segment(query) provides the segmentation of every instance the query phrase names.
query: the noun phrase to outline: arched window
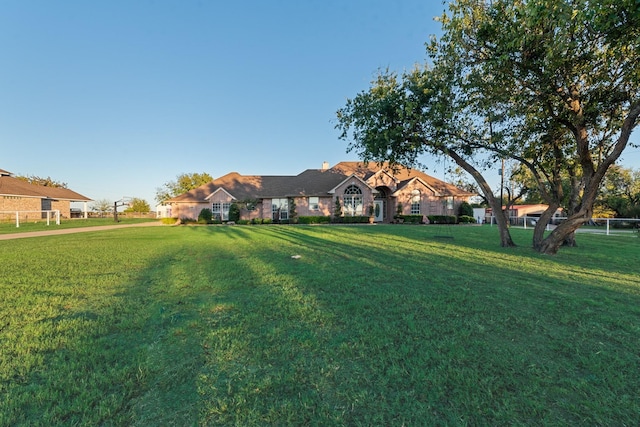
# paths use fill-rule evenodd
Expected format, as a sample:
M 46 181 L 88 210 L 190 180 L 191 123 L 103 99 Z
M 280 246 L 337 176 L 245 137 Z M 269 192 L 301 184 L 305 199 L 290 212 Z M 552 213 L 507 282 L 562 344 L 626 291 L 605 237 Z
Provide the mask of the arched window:
M 363 215 L 363 203 L 362 190 L 357 186 L 352 184 L 347 187 L 344 192 L 344 206 L 345 214 L 353 216 L 356 215 Z
M 419 214 L 421 213 L 420 206 L 421 199 L 421 195 L 419 190 L 416 189 L 411 192 L 411 209 L 410 213 L 413 215 Z

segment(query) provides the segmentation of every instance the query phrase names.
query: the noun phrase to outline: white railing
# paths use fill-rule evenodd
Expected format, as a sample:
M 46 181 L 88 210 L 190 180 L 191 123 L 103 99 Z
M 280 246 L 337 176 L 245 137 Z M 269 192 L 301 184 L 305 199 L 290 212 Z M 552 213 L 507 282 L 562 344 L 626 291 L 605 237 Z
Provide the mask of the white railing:
M 580 232 L 587 232 L 598 233 L 606 235 L 631 233 L 640 229 L 640 219 L 636 218 L 593 218 L 579 229 Z M 526 216 L 520 217 L 511 216 L 508 223 L 512 226 L 527 228 L 534 228 L 540 217 Z M 547 231 L 556 226 L 566 219 L 566 217 L 555 217 L 546 225 Z M 492 226 L 495 222 L 495 217 L 491 216 L 489 222 Z
M 7 217 L 10 221 L 14 215 L 15 217 L 15 223 L 17 228 L 20 227 L 20 221 L 25 222 L 39 220 L 46 220 L 46 225 L 49 226 L 51 221 L 54 217 L 56 225 L 60 225 L 60 210 L 37 210 L 27 211 L 23 210 L 21 211 L 0 211 L 0 219 L 4 220 Z M 35 216 L 29 214 L 40 214 Z

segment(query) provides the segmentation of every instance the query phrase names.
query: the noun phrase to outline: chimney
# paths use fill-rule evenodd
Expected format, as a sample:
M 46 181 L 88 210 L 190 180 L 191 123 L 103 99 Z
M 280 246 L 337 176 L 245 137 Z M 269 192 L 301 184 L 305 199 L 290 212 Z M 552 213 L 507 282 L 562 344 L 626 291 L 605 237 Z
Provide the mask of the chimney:
M 322 170 L 326 170 L 329 169 L 329 163 L 325 161 L 322 164 Z

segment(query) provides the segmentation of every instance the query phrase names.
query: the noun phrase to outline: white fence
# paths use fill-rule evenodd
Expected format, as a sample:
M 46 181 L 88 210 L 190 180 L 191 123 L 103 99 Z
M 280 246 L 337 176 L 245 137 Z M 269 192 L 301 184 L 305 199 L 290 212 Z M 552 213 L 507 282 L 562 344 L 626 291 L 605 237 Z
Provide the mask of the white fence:
M 46 226 L 50 225 L 51 219 L 55 220 L 56 225 L 60 225 L 60 210 L 35 210 L 33 211 L 0 211 L 0 222 L 14 222 L 15 220 L 16 227 L 20 227 L 20 222 L 33 222 L 46 221 Z
M 596 233 L 607 235 L 618 234 L 627 234 L 637 232 L 640 228 L 640 219 L 636 218 L 593 218 L 581 227 L 578 231 Z M 530 228 L 534 228 L 540 217 L 534 216 L 525 216 L 521 217 L 509 217 L 509 224 L 512 226 L 521 227 L 525 229 Z M 561 217 L 554 217 L 547 225 L 547 230 L 552 229 L 567 218 Z M 496 223 L 494 216 L 491 216 L 488 222 L 492 225 Z
M 636 218 L 593 218 L 592 220 L 580 229 L 580 231 L 599 233 L 608 235 L 615 234 L 623 234 L 637 232 L 640 226 L 640 219 Z

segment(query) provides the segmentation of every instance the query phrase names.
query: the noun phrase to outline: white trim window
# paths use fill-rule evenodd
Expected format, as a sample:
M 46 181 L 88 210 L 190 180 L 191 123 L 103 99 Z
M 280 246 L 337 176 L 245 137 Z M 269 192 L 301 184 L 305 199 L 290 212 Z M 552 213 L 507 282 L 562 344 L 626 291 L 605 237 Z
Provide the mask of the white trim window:
M 411 204 L 411 208 L 410 213 L 413 215 L 419 215 L 421 212 L 420 205 L 421 200 L 421 196 L 420 191 L 416 189 L 412 191 Z
M 309 210 L 312 211 L 318 211 L 319 209 L 319 197 L 315 197 L 311 196 L 308 199 L 309 206 Z
M 344 210 L 345 214 L 352 216 L 359 215 L 363 215 L 363 201 L 362 190 L 357 186 L 352 184 L 347 187 L 344 192 Z
M 213 219 L 221 221 L 227 221 L 229 218 L 229 213 L 230 203 L 226 202 L 223 203 L 219 202 L 212 202 L 212 215 Z
M 271 200 L 272 214 L 272 220 L 276 221 L 279 220 L 288 220 L 288 206 L 289 206 L 287 198 L 280 198 Z
M 446 206 L 447 210 L 452 210 L 454 207 L 454 197 L 452 196 L 450 196 L 446 198 Z

